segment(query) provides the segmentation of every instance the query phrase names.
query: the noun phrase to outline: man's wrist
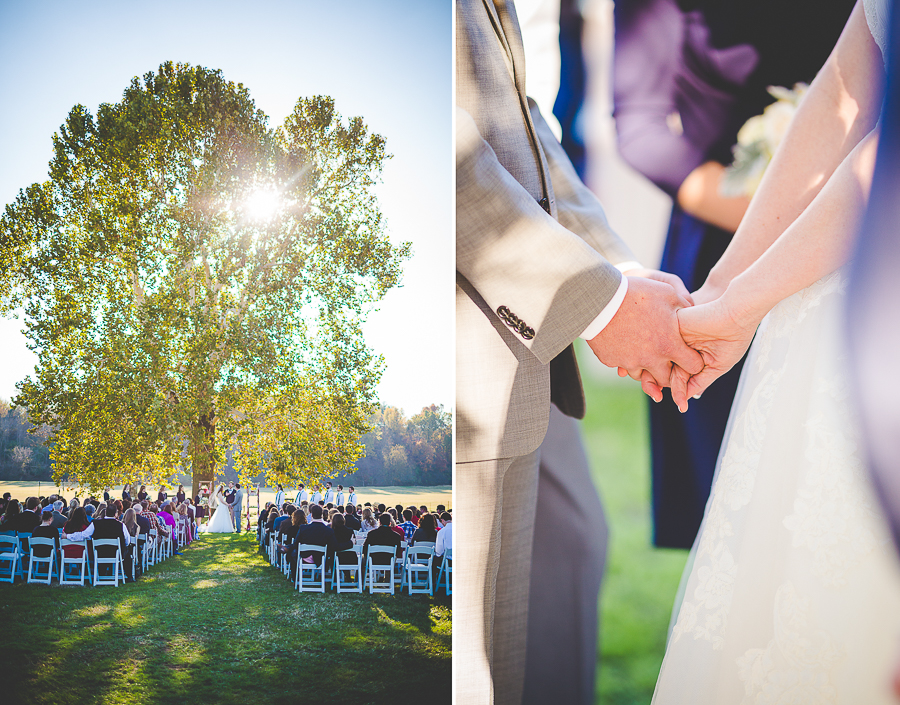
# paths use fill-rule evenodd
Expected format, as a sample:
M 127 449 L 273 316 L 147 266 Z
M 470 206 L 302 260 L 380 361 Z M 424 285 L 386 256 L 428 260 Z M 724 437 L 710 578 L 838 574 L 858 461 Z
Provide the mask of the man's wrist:
M 627 294 L 628 284 L 628 280 L 626 276 L 622 276 L 619 287 L 613 296 L 600 313 L 589 325 L 579 337 L 585 340 L 590 340 L 597 336 L 609 323 L 618 311 Z M 642 269 L 640 263 L 633 261 L 627 261 L 614 266 L 622 273 L 636 269 Z

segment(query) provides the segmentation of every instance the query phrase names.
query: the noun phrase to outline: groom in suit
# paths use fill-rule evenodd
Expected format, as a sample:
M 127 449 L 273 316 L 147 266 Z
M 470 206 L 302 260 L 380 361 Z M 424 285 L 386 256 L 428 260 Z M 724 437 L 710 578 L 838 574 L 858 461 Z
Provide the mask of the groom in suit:
M 240 482 L 237 482 L 233 497 L 233 501 L 232 505 L 234 512 L 235 529 L 237 533 L 241 533 L 241 516 L 243 497 L 243 493 Z
M 539 484 L 555 516 L 574 511 L 579 522 L 598 510 L 570 488 L 592 488 L 574 419 L 584 415 L 584 400 L 572 342 L 581 336 L 604 365 L 624 367 L 635 379 L 648 369 L 643 388 L 658 400 L 673 363 L 698 372 L 703 366 L 700 356 L 682 343 L 675 311 L 688 303 L 686 289 L 675 276 L 641 270 L 629 248 L 609 228 L 601 205 L 580 180 L 537 109 L 525 94 L 524 56 L 519 29 L 512 0 L 460 0 L 456 3 L 457 119 L 457 421 L 456 530 L 459 534 L 455 593 L 457 679 L 453 682 L 457 702 L 470 704 L 540 702 L 552 698 L 565 703 L 592 703 L 596 640 L 596 601 L 606 542 L 570 551 L 545 537 L 534 523 Z M 531 600 L 554 604 L 540 639 L 528 644 L 528 689 L 525 682 L 530 582 L 533 545 L 555 564 L 552 573 L 566 576 L 565 585 L 537 580 Z

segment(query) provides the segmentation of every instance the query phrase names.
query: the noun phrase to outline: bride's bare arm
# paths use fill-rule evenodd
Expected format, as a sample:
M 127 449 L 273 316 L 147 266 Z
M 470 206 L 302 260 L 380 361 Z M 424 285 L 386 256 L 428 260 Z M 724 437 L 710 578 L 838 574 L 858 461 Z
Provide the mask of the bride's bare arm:
M 703 392 L 713 381 L 733 367 L 746 351 L 761 320 L 775 304 L 838 268 L 847 260 L 869 193 L 877 148 L 877 134 L 873 131 L 851 152 L 810 205 L 769 249 L 743 272 L 732 280 L 721 297 L 700 305 L 679 310 L 678 315 L 682 335 L 686 343 L 700 352 L 704 359 L 705 369 L 688 380 L 688 374 L 678 368 L 673 369 L 672 396 L 681 411 L 686 410 L 688 398 Z
M 881 54 L 868 28 L 861 2 L 857 4 L 833 52 L 811 86 L 741 223 L 730 245 L 695 299 L 698 304 L 714 299 L 724 291 L 732 280 L 750 267 L 806 211 L 848 156 L 873 129 L 879 116 L 883 67 Z M 830 228 L 832 235 L 840 239 L 852 238 L 853 232 Z

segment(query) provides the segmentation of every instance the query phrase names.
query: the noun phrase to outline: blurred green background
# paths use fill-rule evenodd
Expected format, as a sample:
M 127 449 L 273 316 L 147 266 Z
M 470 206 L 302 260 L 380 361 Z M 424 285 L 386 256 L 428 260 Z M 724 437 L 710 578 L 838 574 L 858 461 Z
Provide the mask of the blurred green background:
M 651 543 L 650 478 L 650 456 L 647 400 L 636 382 L 628 378 L 620 379 L 613 373 L 591 374 L 596 364 L 579 354 L 583 362 L 587 412 L 582 429 L 594 480 L 602 498 L 610 530 L 607 563 L 600 603 L 600 655 L 598 659 L 597 703 L 601 705 L 646 705 L 650 702 L 663 655 L 672 606 L 688 553 L 683 550 L 654 548 Z

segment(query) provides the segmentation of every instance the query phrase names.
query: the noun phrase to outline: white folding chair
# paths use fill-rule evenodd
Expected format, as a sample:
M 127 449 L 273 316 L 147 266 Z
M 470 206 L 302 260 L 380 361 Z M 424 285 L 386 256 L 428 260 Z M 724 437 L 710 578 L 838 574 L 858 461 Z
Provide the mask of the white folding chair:
M 357 544 L 350 550 L 336 552 L 333 567 L 333 583 L 336 588 L 337 593 L 348 592 L 362 593 L 363 589 L 362 552 L 362 545 Z
M 408 549 L 408 543 L 406 540 L 402 540 L 399 549 L 398 554 L 395 559 L 394 564 L 393 579 L 395 583 L 400 586 L 400 590 L 402 590 L 406 583 L 405 563 Z
M 93 586 L 108 585 L 118 586 L 120 579 L 124 585 L 125 576 L 120 544 L 118 539 L 92 539 L 94 566 L 94 575 Z M 116 548 L 114 556 L 106 557 L 100 557 L 97 550 L 104 547 Z M 101 566 L 109 566 L 111 570 L 111 575 L 101 575 Z
M 158 542 L 158 538 L 159 534 L 158 529 L 150 527 L 147 543 L 145 547 L 147 566 L 152 566 L 159 562 L 158 553 L 159 549 Z
M 445 591 L 448 596 L 452 594 L 452 549 L 447 549 L 444 554 L 439 573 L 437 583 L 435 590 L 439 590 L 442 586 L 442 580 L 444 580 L 444 585 Z
M 0 582 L 7 582 L 14 583 L 16 576 L 19 571 L 20 554 L 19 543 L 13 531 L 11 535 L 4 535 L 0 536 Z M 6 574 L 8 568 L 8 576 Z
M 30 552 L 29 547 L 29 541 L 32 536 L 32 532 L 17 532 L 16 536 L 19 544 L 19 565 L 17 575 L 24 580 L 27 575 Z
M 406 582 L 409 594 L 426 594 L 433 596 L 434 592 L 432 574 L 432 568 L 434 556 L 434 547 L 421 543 L 409 548 L 407 552 L 405 568 L 406 576 Z
M 148 533 L 142 532 L 138 534 L 136 548 L 140 560 L 136 562 L 136 566 L 139 562 L 141 573 L 146 572 L 149 566 L 149 547 L 151 540 Z
M 397 546 L 388 546 L 370 545 L 368 549 L 367 566 L 367 574 L 369 593 L 382 592 L 394 594 L 394 568 L 397 550 Z M 373 555 L 384 554 L 389 560 L 384 563 L 373 563 Z
M 297 574 L 295 580 L 295 586 L 299 592 L 326 592 L 326 548 L 320 545 L 308 544 L 300 544 L 298 548 L 297 565 Z M 313 562 L 307 562 L 300 556 L 304 552 L 310 552 L 314 554 L 319 554 L 320 563 L 316 563 L 316 556 L 312 555 Z
M 26 583 L 40 583 L 50 585 L 54 574 L 54 569 L 56 566 L 56 543 L 54 539 L 42 537 L 31 537 L 29 544 L 29 564 Z M 46 547 L 48 555 L 43 557 L 35 555 L 35 547 Z M 47 568 L 46 575 L 41 574 L 40 567 L 46 563 Z
M 85 541 L 73 541 L 69 539 L 60 539 L 60 545 L 61 549 L 60 558 L 59 585 L 79 585 L 83 586 L 86 578 L 90 583 L 90 571 L 88 563 L 88 549 Z M 64 549 L 67 546 L 80 546 L 84 549 L 80 558 L 72 558 L 66 557 Z M 70 572 L 66 569 L 72 566 L 76 566 L 80 567 L 80 573 Z

